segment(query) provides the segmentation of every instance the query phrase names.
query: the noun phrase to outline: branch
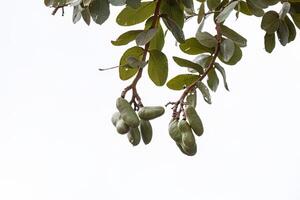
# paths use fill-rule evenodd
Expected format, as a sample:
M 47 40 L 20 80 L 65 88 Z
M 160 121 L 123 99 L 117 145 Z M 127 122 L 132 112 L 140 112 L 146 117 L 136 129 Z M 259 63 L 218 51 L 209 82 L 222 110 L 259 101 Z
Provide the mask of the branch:
M 171 102 L 166 105 L 173 104 L 171 105 L 175 105 L 171 108 L 173 109 L 173 113 L 172 117 L 175 119 L 179 119 L 180 117 L 181 112 L 183 112 L 184 101 L 189 92 L 193 91 L 195 88 L 197 83 L 202 81 L 208 74 L 213 68 L 217 57 L 220 51 L 220 46 L 222 41 L 222 37 L 221 28 L 219 23 L 216 23 L 216 28 L 217 34 L 216 39 L 217 37 L 217 44 L 211 60 L 208 66 L 204 72 L 203 74 L 200 74 L 197 80 L 185 89 L 179 100 L 175 102 Z M 178 109 L 179 107 L 179 111 Z
M 135 104 L 134 105 L 135 110 L 137 110 L 140 108 L 138 107 L 143 107 L 140 96 L 138 94 L 136 87 L 138 82 L 142 76 L 143 72 L 143 68 L 139 66 L 138 71 L 138 72 L 132 83 L 123 90 L 121 94 L 121 97 L 125 98 L 126 95 L 128 91 L 132 90 L 132 96 L 131 103 Z M 161 2 L 163 0 L 157 0 L 156 8 L 155 8 L 153 20 L 151 27 L 151 28 L 155 28 L 157 26 L 159 19 L 159 14 Z M 145 46 L 144 48 L 142 60 L 143 61 L 145 62 L 146 60 L 150 44 L 150 40 Z

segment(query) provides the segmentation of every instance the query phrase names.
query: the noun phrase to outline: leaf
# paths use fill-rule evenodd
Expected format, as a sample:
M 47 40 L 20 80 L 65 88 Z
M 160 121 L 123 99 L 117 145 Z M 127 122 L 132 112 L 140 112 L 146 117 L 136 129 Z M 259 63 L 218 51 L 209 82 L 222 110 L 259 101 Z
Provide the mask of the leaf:
M 177 24 L 180 29 L 182 29 L 184 25 L 184 8 L 183 4 L 176 2 L 178 1 L 170 0 L 162 0 L 160 7 L 160 15 L 162 16 L 166 16 Z
M 148 1 L 146 2 L 142 2 L 140 6 L 136 9 L 134 9 L 128 6 L 123 9 L 119 14 L 117 17 L 116 21 L 119 25 L 124 26 L 131 26 L 142 22 L 149 18 L 154 12 L 156 4 L 156 1 Z
M 92 18 L 94 21 L 96 23 L 100 25 L 104 23 L 108 18 L 110 14 L 110 12 L 108 0 L 95 0 L 90 3 L 89 8 Z
M 211 55 L 205 54 L 201 54 L 199 55 L 193 60 L 194 62 L 199 64 L 200 65 L 204 68 L 207 68 L 211 61 L 212 57 Z
M 209 33 L 207 32 L 197 32 L 196 34 L 196 38 L 199 42 L 201 44 L 209 48 L 212 48 L 216 46 L 217 45 L 217 41 L 216 38 Z
M 141 4 L 141 0 L 126 0 L 126 4 L 132 8 L 137 9 Z
M 184 32 L 182 30 L 175 21 L 170 18 L 166 16 L 163 16 L 163 21 L 166 26 L 171 32 L 176 40 L 180 43 L 184 43 L 185 39 Z
M 115 6 L 122 6 L 126 4 L 126 0 L 109 0 L 109 3 Z
M 159 86 L 163 86 L 165 83 L 167 79 L 168 75 L 168 62 L 167 58 L 161 51 L 157 50 L 152 50 L 151 49 L 150 54 L 148 69 L 148 75 L 155 85 Z
M 146 30 L 138 34 L 138 36 L 136 38 L 136 42 L 138 46 L 143 46 L 147 44 L 147 43 L 151 41 L 156 34 L 157 32 L 157 28 L 151 28 L 153 29 Z
M 227 91 L 229 91 L 229 89 L 226 78 L 226 74 L 225 70 L 219 63 L 215 63 L 215 69 L 217 69 L 219 71 L 223 78 L 224 86 Z
M 225 21 L 227 19 L 231 12 L 232 12 L 239 2 L 240 1 L 234 1 L 232 2 L 223 9 L 222 11 L 216 18 L 217 23 L 221 23 Z
M 289 30 L 287 24 L 285 23 L 286 22 L 281 20 L 279 26 L 278 30 L 277 31 L 277 36 L 282 46 L 284 46 L 288 43 L 289 37 Z
M 190 74 L 180 74 L 168 81 L 167 86 L 169 89 L 176 90 L 181 90 L 195 82 L 199 77 L 198 75 Z
M 279 26 L 279 16 L 277 12 L 273 11 L 267 11 L 269 12 L 265 13 L 262 19 L 261 26 L 262 29 L 266 31 L 266 32 L 270 34 L 276 32 L 278 30 Z
M 135 47 L 130 48 L 125 51 L 120 60 L 119 66 L 119 76 L 121 80 L 127 80 L 134 76 L 137 73 L 138 69 L 136 68 L 130 68 L 130 67 L 127 63 L 128 56 L 129 57 L 133 57 L 137 59 L 141 60 L 143 55 L 144 49 L 140 47 L 135 46 Z
M 150 42 L 149 50 L 154 50 L 154 49 L 162 51 L 161 50 L 163 49 L 165 41 L 165 37 L 164 32 L 160 24 L 158 27 L 158 30 L 156 34 Z
M 235 42 L 238 46 L 242 47 L 246 47 L 247 45 L 247 40 L 239 34 L 233 30 L 228 27 L 224 25 L 221 25 L 221 30 L 223 35 L 228 38 Z
M 76 24 L 81 18 L 81 6 L 79 5 L 75 6 L 74 5 L 73 12 L 73 23 Z
M 201 74 L 203 74 L 203 70 L 202 66 L 198 64 L 188 60 L 181 58 L 173 56 L 173 60 L 174 60 L 176 64 L 182 67 L 184 67 L 191 68 L 195 70 Z
M 275 33 L 271 33 L 271 34 L 266 33 L 264 37 L 264 41 L 265 47 L 266 52 L 271 53 L 274 49 L 276 44 L 275 37 Z
M 88 8 L 84 8 L 81 12 L 82 17 L 84 21 L 87 25 L 90 25 L 91 19 L 91 17 L 90 12 Z
M 219 54 L 218 58 L 224 63 L 228 65 L 234 65 L 238 63 L 241 59 L 243 54 L 242 53 L 241 48 L 237 45 L 235 45 L 235 50 L 233 55 L 229 61 L 225 61 L 221 54 Z
M 197 104 L 197 96 L 196 89 L 195 91 L 188 94 L 186 98 L 186 100 L 187 104 L 192 106 L 192 107 L 196 108 Z
M 182 0 L 183 3 L 185 7 L 189 9 L 194 10 L 194 5 L 193 0 Z
M 220 46 L 220 53 L 222 56 L 225 62 L 227 62 L 231 59 L 234 54 L 235 48 L 235 46 L 234 42 L 230 39 L 226 39 L 224 40 L 223 40 Z
M 127 44 L 136 39 L 137 35 L 138 35 L 144 30 L 130 30 L 132 31 L 127 31 L 129 32 L 124 33 L 117 38 L 117 40 L 113 41 L 111 41 L 112 44 L 116 46 L 126 45 Z
M 201 3 L 198 14 L 197 20 L 198 24 L 200 24 L 205 16 L 205 4 L 203 3 Z
M 182 51 L 187 54 L 192 55 L 196 55 L 207 52 L 212 52 L 213 50 L 204 46 L 201 44 L 199 42 L 196 38 L 190 38 L 186 40 L 184 40 L 186 41 L 179 46 L 181 50 Z
M 291 42 L 295 40 L 296 36 L 296 30 L 295 26 L 288 16 L 286 16 L 285 19 L 285 21 L 288 27 L 289 33 L 289 37 L 288 42 Z
M 219 84 L 219 79 L 214 68 L 210 70 L 207 75 L 208 79 L 207 80 L 208 87 L 214 92 L 216 92 L 217 89 Z
M 147 65 L 147 62 L 143 61 L 140 60 L 135 57 L 134 57 L 131 56 L 127 58 L 127 63 L 130 67 L 135 68 L 140 68 L 138 67 L 143 68 Z
M 209 9 L 210 10 L 214 10 L 218 7 L 221 2 L 221 0 L 207 0 L 207 5 Z
M 199 81 L 196 85 L 198 89 L 199 89 L 202 94 L 203 98 L 205 101 L 206 102 L 209 104 L 211 104 L 212 103 L 209 89 L 207 87 L 204 83 Z

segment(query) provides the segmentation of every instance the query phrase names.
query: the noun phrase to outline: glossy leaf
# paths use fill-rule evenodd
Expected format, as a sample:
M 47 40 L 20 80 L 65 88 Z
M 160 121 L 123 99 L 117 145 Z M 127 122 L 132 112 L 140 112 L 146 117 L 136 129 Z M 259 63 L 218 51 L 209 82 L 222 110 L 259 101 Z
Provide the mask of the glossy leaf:
M 155 85 L 159 86 L 163 86 L 165 83 L 167 79 L 168 75 L 168 62 L 167 58 L 161 51 L 157 50 L 152 50 L 151 49 L 150 54 L 148 69 L 148 75 Z

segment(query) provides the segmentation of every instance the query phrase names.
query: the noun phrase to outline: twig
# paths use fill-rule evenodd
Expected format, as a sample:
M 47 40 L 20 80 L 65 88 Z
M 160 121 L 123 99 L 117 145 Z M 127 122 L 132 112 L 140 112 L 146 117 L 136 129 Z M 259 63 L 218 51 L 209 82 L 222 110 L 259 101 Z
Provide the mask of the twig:
M 140 96 L 138 94 L 136 87 L 138 82 L 141 78 L 143 73 L 143 68 L 139 66 L 137 74 L 132 83 L 123 90 L 121 94 L 121 97 L 125 98 L 126 95 L 128 91 L 132 90 L 132 96 L 131 103 L 134 104 L 134 108 L 138 110 L 140 107 L 144 107 L 143 106 Z M 163 0 L 157 0 L 156 7 L 154 13 L 153 21 L 151 27 L 152 28 L 156 27 L 158 23 L 159 19 L 159 14 L 161 2 Z M 148 51 L 150 46 L 150 42 L 148 42 L 145 46 L 143 52 L 143 54 L 142 61 L 145 62 L 147 57 Z
M 166 105 L 174 105 L 172 117 L 178 119 L 180 118 L 180 115 L 183 111 L 184 113 L 183 105 L 184 107 L 184 101 L 189 92 L 190 92 L 195 89 L 197 83 L 200 82 L 207 76 L 211 69 L 213 69 L 216 59 L 220 51 L 220 46 L 222 41 L 222 37 L 221 28 L 219 23 L 216 23 L 216 28 L 217 34 L 216 39 L 217 37 L 217 44 L 214 51 L 213 56 L 208 66 L 204 72 L 204 73 L 199 75 L 198 79 L 184 90 L 183 94 L 181 96 L 178 101 L 174 102 L 170 102 Z M 185 117 L 185 115 L 182 116 Z M 179 111 L 178 109 L 179 106 Z

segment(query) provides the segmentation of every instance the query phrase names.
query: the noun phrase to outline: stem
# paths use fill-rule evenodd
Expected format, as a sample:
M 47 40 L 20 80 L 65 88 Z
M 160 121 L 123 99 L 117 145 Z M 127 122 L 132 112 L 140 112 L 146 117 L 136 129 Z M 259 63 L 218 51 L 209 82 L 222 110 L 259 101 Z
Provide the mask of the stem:
M 138 94 L 136 87 L 138 82 L 141 78 L 143 73 L 143 68 L 139 66 L 137 74 L 134 79 L 132 83 L 124 89 L 122 93 L 121 92 L 121 97 L 125 98 L 126 95 L 128 91 L 132 90 L 132 98 L 130 102 L 134 104 L 135 111 L 136 110 L 137 110 L 141 107 L 143 107 L 140 96 Z M 154 13 L 153 21 L 151 27 L 151 28 L 155 28 L 157 26 L 159 19 L 159 14 L 161 2 L 163 0 L 157 0 L 156 7 Z M 142 60 L 143 61 L 145 62 L 147 57 L 148 51 L 150 46 L 150 42 L 148 42 L 145 46 L 144 48 Z
M 217 44 L 211 60 L 208 66 L 204 72 L 204 73 L 199 75 L 198 79 L 184 90 L 183 94 L 180 96 L 179 100 L 175 102 L 171 102 L 166 105 L 173 104 L 171 105 L 175 105 L 171 108 L 173 109 L 173 113 L 172 117 L 175 119 L 179 119 L 180 117 L 181 112 L 183 112 L 184 101 L 189 92 L 190 92 L 195 89 L 197 83 L 202 81 L 214 67 L 215 62 L 218 55 L 220 51 L 220 47 L 222 40 L 222 35 L 220 25 L 219 23 L 216 23 L 216 28 L 217 34 L 216 39 L 217 37 Z M 178 109 L 179 106 L 179 111 Z

